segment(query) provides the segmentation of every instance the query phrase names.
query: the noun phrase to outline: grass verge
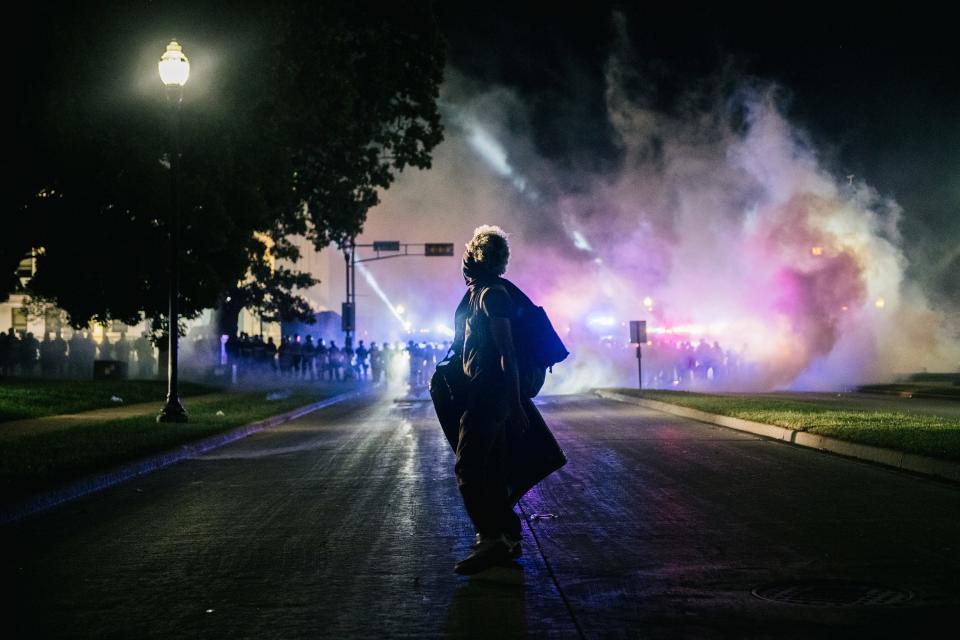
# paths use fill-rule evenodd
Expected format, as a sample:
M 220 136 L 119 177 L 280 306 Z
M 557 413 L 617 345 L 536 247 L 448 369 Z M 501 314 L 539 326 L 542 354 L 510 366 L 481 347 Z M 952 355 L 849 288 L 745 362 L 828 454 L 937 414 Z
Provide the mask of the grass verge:
M 1 379 L 0 384 L 0 423 L 9 421 L 72 413 L 152 401 L 161 406 L 166 395 L 167 382 L 159 380 L 129 380 L 119 381 L 20 379 Z M 189 382 L 181 382 L 179 387 L 181 398 L 218 391 L 215 387 Z M 116 396 L 123 400 L 122 404 L 111 399 Z
M 0 429 L 0 503 L 6 504 L 89 474 L 104 471 L 121 464 L 297 408 L 329 397 L 346 389 L 331 386 L 290 390 L 289 395 L 276 400 L 266 400 L 270 391 L 226 393 L 185 403 L 191 421 L 185 424 L 159 423 L 155 421 L 156 411 L 137 417 L 73 425 L 62 429 L 46 430 L 33 434 L 4 435 Z
M 619 393 L 673 404 L 714 414 L 739 418 L 859 443 L 960 462 L 960 418 L 891 411 L 843 410 L 821 404 L 814 400 L 786 400 L 765 398 L 761 396 L 724 394 L 720 395 L 673 391 L 643 391 L 632 389 L 612 389 Z

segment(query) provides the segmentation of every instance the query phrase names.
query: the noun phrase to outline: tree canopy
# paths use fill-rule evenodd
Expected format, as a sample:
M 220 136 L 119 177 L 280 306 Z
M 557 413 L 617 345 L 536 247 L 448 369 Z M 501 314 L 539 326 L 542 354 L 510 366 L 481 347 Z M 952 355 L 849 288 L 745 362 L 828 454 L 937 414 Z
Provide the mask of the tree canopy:
M 289 237 L 303 234 L 319 249 L 357 235 L 379 195 L 405 167 L 429 168 L 431 151 L 443 138 L 436 101 L 443 68 L 444 48 L 430 2 L 392 3 L 288 0 L 279 2 L 230 4 L 230 13 L 212 1 L 135 3 L 125 7 L 106 2 L 36 7 L 16 43 L 28 64 L 18 66 L 20 92 L 12 131 L 13 149 L 2 160 L 7 181 L 2 202 L 10 220 L 0 242 L 0 273 L 11 274 L 29 249 L 43 247 L 27 293 L 59 304 L 76 327 L 110 318 L 129 322 L 162 316 L 166 311 L 169 231 L 172 207 L 171 168 L 175 109 L 166 101 L 155 63 L 172 37 L 179 39 L 192 65 L 181 106 L 181 313 L 188 317 L 225 302 L 260 308 L 268 317 L 305 317 L 311 310 L 295 291 L 314 282 L 312 278 L 264 259 L 268 244 L 273 258 L 292 260 L 299 254 Z M 17 281 L 0 278 L 2 295 L 15 290 Z

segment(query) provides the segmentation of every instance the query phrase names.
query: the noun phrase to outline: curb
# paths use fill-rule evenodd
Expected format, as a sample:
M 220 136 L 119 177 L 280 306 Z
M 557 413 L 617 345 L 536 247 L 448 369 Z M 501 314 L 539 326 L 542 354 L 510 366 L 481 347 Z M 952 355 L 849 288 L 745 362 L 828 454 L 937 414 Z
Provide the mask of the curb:
M 804 447 L 878 464 L 928 476 L 960 482 L 960 464 L 931 457 L 851 442 L 743 419 L 709 413 L 664 402 L 639 398 L 606 390 L 593 390 L 601 398 L 634 404 L 666 413 L 728 428 Z
M 194 457 L 266 429 L 285 423 L 321 409 L 364 395 L 364 391 L 350 391 L 277 415 L 190 443 L 185 444 L 173 449 L 128 463 L 123 464 L 111 470 L 74 481 L 63 486 L 34 496 L 0 511 L 0 525 L 11 524 L 27 517 L 139 476 L 156 471 L 185 459 Z

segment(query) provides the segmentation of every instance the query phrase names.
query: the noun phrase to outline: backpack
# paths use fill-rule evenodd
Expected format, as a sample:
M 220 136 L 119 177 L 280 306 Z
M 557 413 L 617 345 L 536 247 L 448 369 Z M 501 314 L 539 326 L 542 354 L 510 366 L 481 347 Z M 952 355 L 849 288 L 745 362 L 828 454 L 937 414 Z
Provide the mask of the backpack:
M 520 390 L 526 397 L 533 398 L 539 393 L 544 383 L 547 370 L 565 359 L 569 353 L 550 321 L 543 307 L 535 305 L 521 290 L 506 279 L 502 280 L 515 306 L 515 312 L 511 322 L 511 331 L 513 335 L 520 380 Z

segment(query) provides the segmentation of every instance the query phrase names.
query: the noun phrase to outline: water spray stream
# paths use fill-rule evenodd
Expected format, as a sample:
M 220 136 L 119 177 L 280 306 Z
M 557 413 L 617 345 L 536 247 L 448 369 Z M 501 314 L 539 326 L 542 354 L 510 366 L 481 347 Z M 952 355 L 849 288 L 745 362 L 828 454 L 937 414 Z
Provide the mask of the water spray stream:
M 409 323 L 403 317 L 396 307 L 389 299 L 373 275 L 364 264 L 358 263 L 356 266 L 368 284 L 395 317 L 405 329 L 409 329 Z

